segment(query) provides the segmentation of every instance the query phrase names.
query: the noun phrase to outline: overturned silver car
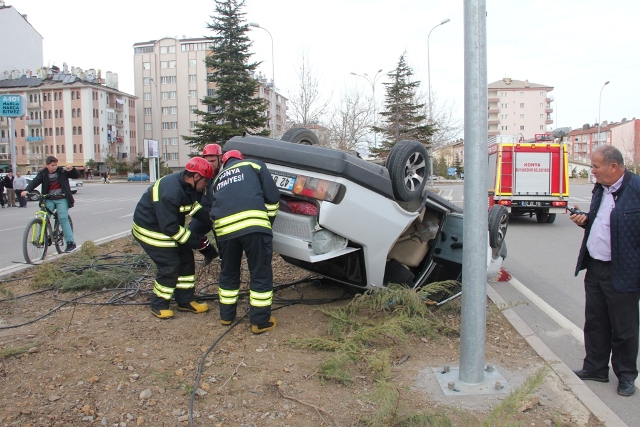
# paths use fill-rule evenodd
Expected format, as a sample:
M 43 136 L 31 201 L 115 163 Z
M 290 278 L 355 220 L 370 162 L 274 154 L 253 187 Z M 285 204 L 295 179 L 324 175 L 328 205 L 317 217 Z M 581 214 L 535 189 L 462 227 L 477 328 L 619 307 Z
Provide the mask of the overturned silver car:
M 226 143 L 225 150 L 240 150 L 246 157 L 265 161 L 281 193 L 280 209 L 273 227 L 273 249 L 287 262 L 330 279 L 361 289 L 378 288 L 390 283 L 400 283 L 416 288 L 435 281 L 462 279 L 463 210 L 426 189 L 428 170 L 428 155 L 424 145 L 416 141 L 401 141 L 390 151 L 385 167 L 346 153 L 313 145 L 318 140 L 310 130 L 295 129 L 286 133 L 281 140 L 253 136 L 235 137 Z M 502 206 L 494 206 L 490 212 L 487 239 L 487 264 L 489 277 L 496 274 L 506 254 L 505 236 L 508 223 L 508 213 Z

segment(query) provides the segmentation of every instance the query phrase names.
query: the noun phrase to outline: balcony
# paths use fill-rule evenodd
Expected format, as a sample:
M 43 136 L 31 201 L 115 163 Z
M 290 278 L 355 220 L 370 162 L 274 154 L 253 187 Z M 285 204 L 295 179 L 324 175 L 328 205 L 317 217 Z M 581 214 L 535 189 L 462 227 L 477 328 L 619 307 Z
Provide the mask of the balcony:
M 490 131 L 488 132 L 488 136 L 496 136 L 500 134 L 500 131 L 496 130 L 497 131 Z
M 7 153 L 0 153 L 0 161 L 11 161 L 11 155 Z
M 8 118 L 4 120 L 0 120 L 0 127 L 9 127 L 9 122 Z
M 545 108 L 545 113 L 552 113 L 554 110 L 551 108 Z
M 115 123 L 116 126 L 119 127 L 124 127 L 124 121 L 122 120 L 116 120 Z
M 495 96 L 497 97 L 489 97 L 488 100 L 489 103 L 498 103 L 499 101 L 499 97 Z
M 37 109 L 41 107 L 41 105 L 39 101 L 35 102 L 28 102 L 27 104 L 27 108 L 30 109 Z
M 42 119 L 27 119 L 29 120 L 25 120 L 26 125 L 35 126 L 42 126 Z
M 41 136 L 27 136 L 26 139 L 27 142 L 39 142 L 43 141 L 43 137 Z
M 545 124 L 550 125 L 548 124 L 553 124 L 553 120 L 551 119 L 547 119 L 546 121 L 545 119 Z
M 488 112 L 489 114 L 494 113 L 498 113 L 501 111 L 496 107 L 489 107 Z
M 8 137 L 4 137 L 0 138 L 0 143 L 9 143 L 10 141 Z
M 498 119 L 489 119 L 488 122 L 489 125 L 498 125 L 500 122 L 500 120 Z

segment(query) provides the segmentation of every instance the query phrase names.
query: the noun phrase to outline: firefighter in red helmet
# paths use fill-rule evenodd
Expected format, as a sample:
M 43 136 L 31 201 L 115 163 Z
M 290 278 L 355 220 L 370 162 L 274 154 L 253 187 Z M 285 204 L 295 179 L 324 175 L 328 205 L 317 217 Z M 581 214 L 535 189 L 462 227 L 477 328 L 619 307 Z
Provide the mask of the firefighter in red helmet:
M 273 290 L 272 271 L 272 225 L 279 207 L 280 194 L 265 164 L 260 160 L 246 159 L 238 150 L 231 150 L 222 155 L 223 166 L 212 185 L 213 203 L 211 211 L 221 262 L 218 295 L 221 323 L 229 326 L 236 317 L 236 313 L 240 284 L 240 271 L 243 254 L 246 254 L 250 275 L 250 287 L 249 296 L 250 310 L 249 314 L 252 333 L 258 334 L 271 330 L 276 326 L 276 319 L 271 314 L 271 309 Z
M 213 169 L 213 176 L 215 177 L 220 169 L 222 152 L 220 145 L 216 144 L 207 144 L 202 151 L 202 157 L 209 162 Z M 207 222 L 202 222 L 193 217 L 188 227 L 191 232 L 205 235 L 212 231 L 211 222 L 209 217 Z M 207 213 L 210 211 L 212 203 L 211 189 L 212 179 L 209 179 L 199 201 L 203 208 Z M 218 257 L 218 253 L 215 247 L 211 246 L 205 251 L 201 251 L 204 257 L 202 264 L 203 267 L 211 263 L 214 259 Z
M 209 248 L 214 249 L 203 234 L 193 233 L 185 227 L 185 216 L 197 218 L 202 222 L 212 224 L 208 214 L 198 201 L 207 181 L 213 177 L 213 169 L 208 161 L 200 157 L 194 157 L 188 161 L 183 171 L 164 176 L 148 188 L 139 201 L 134 212 L 132 234 L 156 265 L 157 269 L 151 304 L 152 314 L 161 319 L 169 319 L 174 317 L 174 312 L 169 308 L 171 299 L 175 299 L 178 310 L 204 314 L 209 308 L 208 304 L 195 301 L 195 265 L 193 249 L 205 251 Z

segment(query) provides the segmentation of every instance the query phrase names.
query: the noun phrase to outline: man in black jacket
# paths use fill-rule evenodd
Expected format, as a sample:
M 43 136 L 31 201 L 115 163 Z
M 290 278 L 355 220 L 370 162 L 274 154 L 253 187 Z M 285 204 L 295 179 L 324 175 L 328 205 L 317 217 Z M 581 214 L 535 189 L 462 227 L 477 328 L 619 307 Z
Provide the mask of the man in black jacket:
M 197 249 L 205 253 L 213 249 L 204 235 L 193 233 L 185 227 L 186 215 L 197 217 L 200 221 L 211 224 L 211 220 L 198 201 L 208 179 L 213 176 L 213 169 L 207 161 L 200 157 L 194 157 L 187 162 L 184 171 L 164 176 L 147 189 L 136 206 L 134 213 L 132 234 L 156 265 L 157 269 L 151 304 L 152 314 L 161 319 L 170 319 L 174 317 L 174 311 L 169 309 L 171 298 L 175 297 L 178 310 L 204 314 L 209 308 L 208 304 L 195 301 L 195 264 L 193 250 Z
M 7 198 L 7 207 L 16 207 L 15 201 L 16 195 L 13 186 L 14 177 L 12 171 L 9 171 L 3 179 L 4 186 L 6 190 Z
M 280 194 L 265 164 L 259 160 L 245 159 L 238 150 L 232 150 L 225 153 L 222 158 L 223 168 L 213 182 L 213 202 L 211 212 L 221 259 L 221 268 L 218 293 L 221 323 L 229 326 L 235 318 L 240 285 L 240 273 L 243 251 L 246 255 L 250 274 L 250 290 L 249 294 L 251 331 L 256 335 L 272 329 L 276 326 L 276 319 L 271 314 L 273 288 L 272 273 L 272 224 L 278 211 Z
M 74 239 L 73 232 L 68 216 L 68 210 L 74 206 L 74 199 L 70 189 L 69 178 L 79 178 L 80 172 L 72 166 L 59 167 L 57 158 L 53 156 L 48 156 L 45 161 L 46 167 L 41 170 L 22 192 L 21 197 L 26 197 L 30 191 L 34 190 L 38 185 L 42 185 L 41 194 L 46 195 L 45 204 L 52 211 L 57 209 L 57 215 L 67 244 L 64 252 L 73 252 L 76 248 L 76 244 Z
M 623 396 L 632 396 L 635 391 L 634 382 L 638 375 L 637 364 L 639 337 L 640 263 L 640 177 L 625 169 L 623 157 L 617 148 L 606 145 L 593 152 L 591 169 L 596 181 L 589 211 L 585 214 L 572 214 L 570 219 L 585 230 L 575 273 L 586 268 L 584 283 L 586 296 L 584 333 L 586 354 L 582 370 L 574 371 L 580 379 L 602 382 L 609 382 L 609 359 L 618 381 L 617 393 Z

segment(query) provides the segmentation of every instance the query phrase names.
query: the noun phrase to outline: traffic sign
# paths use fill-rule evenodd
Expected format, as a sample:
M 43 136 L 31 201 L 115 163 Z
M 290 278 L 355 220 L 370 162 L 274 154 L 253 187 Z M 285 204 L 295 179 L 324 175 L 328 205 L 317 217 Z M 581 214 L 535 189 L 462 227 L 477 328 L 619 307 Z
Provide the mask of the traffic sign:
M 449 167 L 447 170 L 448 175 L 450 176 L 454 176 L 456 174 L 457 170 L 455 167 Z
M 0 116 L 7 117 L 21 117 L 25 115 L 24 106 L 24 99 L 22 95 L 3 94 L 5 95 L 0 95 Z

